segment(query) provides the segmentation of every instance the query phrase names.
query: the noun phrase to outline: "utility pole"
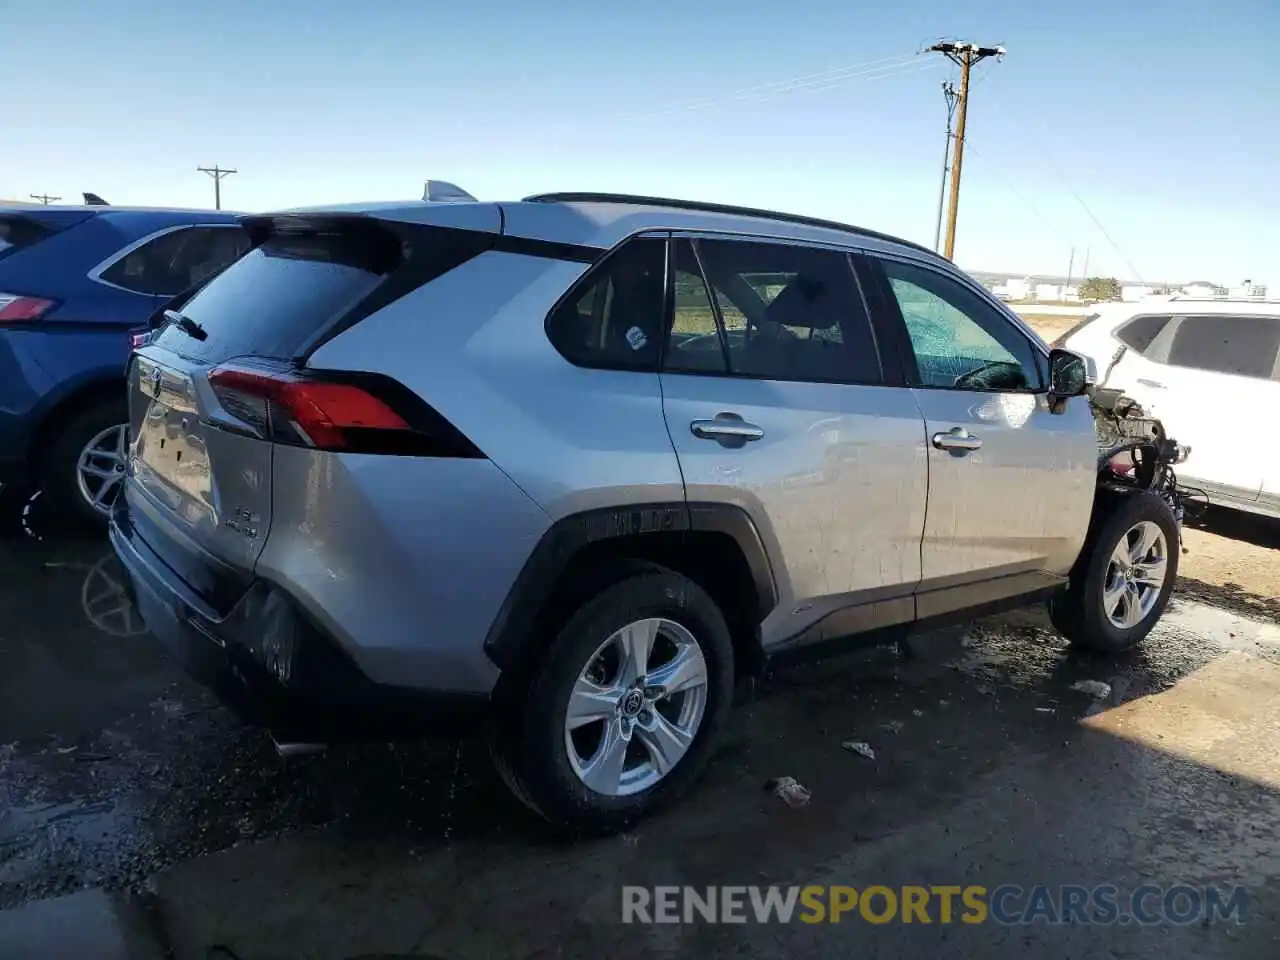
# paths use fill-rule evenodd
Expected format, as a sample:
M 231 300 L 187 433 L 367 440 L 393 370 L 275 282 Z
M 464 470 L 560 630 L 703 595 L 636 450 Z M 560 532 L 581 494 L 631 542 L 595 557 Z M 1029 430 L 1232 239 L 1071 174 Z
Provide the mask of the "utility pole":
M 953 121 L 955 113 L 958 95 L 954 87 L 950 81 L 942 81 L 942 91 L 946 102 L 947 110 L 946 135 L 935 230 L 935 252 L 940 251 L 941 239 L 942 220 L 948 173 L 950 168 L 951 148 L 953 133 Z
M 1069 264 L 1065 283 L 1062 289 L 1062 295 L 1065 300 L 1066 291 L 1070 286 L 1072 280 L 1075 254 L 1075 248 L 1072 246 L 1069 259 Z
M 48 205 L 51 203 L 62 199 L 61 197 L 44 194 L 30 194 L 30 197 L 38 201 L 44 205 Z
M 239 172 L 235 169 L 227 169 L 221 168 L 216 165 L 212 168 L 202 167 L 197 168 L 198 172 L 204 172 L 213 178 L 215 187 L 215 210 L 221 210 L 220 186 L 221 180 L 227 176 Z
M 961 67 L 961 80 L 958 98 L 958 113 L 955 136 L 954 155 L 951 172 L 950 197 L 945 246 L 943 253 L 949 259 L 953 258 L 965 135 L 970 84 L 971 69 L 977 63 L 990 57 L 1003 57 L 1006 50 L 1002 47 L 982 47 L 969 42 L 944 41 L 934 44 L 928 50 L 941 53 Z

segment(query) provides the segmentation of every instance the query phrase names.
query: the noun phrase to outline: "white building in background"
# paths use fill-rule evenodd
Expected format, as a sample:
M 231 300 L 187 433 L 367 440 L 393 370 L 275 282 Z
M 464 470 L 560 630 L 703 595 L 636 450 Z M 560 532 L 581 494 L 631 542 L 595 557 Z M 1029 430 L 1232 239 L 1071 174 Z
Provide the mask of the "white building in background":
M 991 286 L 992 292 L 1001 299 L 1014 301 L 1030 299 L 1032 282 L 1029 278 L 1020 278 L 1010 277 Z
M 1225 290 L 1217 285 L 1204 281 L 1195 281 L 1182 285 L 1181 290 L 1182 295 L 1189 297 L 1201 298 L 1205 298 L 1217 296 L 1224 294 Z
M 1247 279 L 1240 284 L 1231 288 L 1228 294 L 1233 298 L 1263 298 L 1266 296 L 1267 288 L 1266 284 L 1256 283 Z
M 1121 299 L 1126 302 L 1132 302 L 1144 300 L 1156 292 L 1154 288 L 1148 284 L 1130 283 L 1123 283 L 1121 286 Z

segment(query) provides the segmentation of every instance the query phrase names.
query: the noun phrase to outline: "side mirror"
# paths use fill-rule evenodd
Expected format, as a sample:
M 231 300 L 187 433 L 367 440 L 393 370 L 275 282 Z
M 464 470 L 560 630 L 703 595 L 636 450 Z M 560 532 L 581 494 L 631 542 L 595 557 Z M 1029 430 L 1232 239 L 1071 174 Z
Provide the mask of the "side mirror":
M 1051 412 L 1060 413 L 1065 409 L 1065 403 L 1069 398 L 1084 395 L 1097 383 L 1096 367 L 1090 359 L 1074 352 L 1059 348 L 1053 348 L 1049 356 L 1049 383 L 1048 398 Z

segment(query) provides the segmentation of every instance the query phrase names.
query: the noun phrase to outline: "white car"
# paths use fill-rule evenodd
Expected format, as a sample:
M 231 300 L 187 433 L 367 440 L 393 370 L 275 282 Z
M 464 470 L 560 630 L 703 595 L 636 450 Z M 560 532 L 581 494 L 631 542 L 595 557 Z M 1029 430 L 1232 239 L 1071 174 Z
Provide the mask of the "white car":
M 1265 441 L 1266 431 L 1280 411 L 1280 301 L 1172 298 L 1133 303 L 1101 304 L 1097 312 L 1066 332 L 1053 344 L 1094 358 L 1102 385 L 1123 390 L 1164 423 L 1170 434 L 1191 448 L 1190 460 L 1179 470 L 1182 486 L 1203 490 L 1213 504 L 1280 519 L 1280 448 Z

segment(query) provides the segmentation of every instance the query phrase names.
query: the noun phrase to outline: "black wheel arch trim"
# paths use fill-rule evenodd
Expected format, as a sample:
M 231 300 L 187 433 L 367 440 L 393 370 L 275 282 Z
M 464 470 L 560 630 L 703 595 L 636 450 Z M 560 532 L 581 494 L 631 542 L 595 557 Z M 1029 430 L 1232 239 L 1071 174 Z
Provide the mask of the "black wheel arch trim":
M 650 534 L 714 532 L 729 535 L 740 548 L 757 591 L 760 621 L 778 604 L 778 591 L 769 557 L 757 528 L 746 510 L 733 504 L 674 502 L 643 503 L 581 511 L 556 520 L 540 539 L 515 580 L 493 622 L 483 645 L 487 655 L 500 669 L 510 669 L 533 638 L 532 628 L 541 608 L 565 570 L 581 550 L 593 544 L 617 538 Z

